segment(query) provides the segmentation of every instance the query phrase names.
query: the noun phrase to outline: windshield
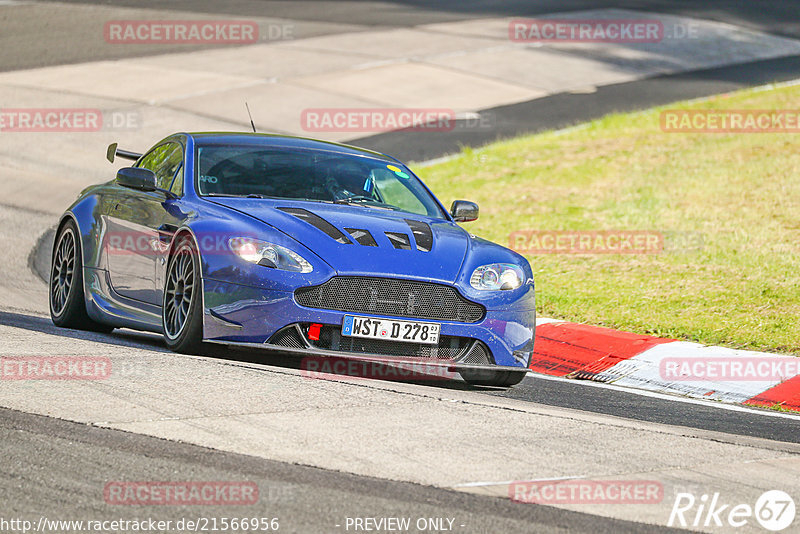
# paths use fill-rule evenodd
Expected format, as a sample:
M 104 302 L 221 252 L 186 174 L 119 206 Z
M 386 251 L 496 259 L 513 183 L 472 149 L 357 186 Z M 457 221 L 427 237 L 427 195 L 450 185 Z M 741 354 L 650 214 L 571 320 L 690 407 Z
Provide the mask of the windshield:
M 444 219 L 444 213 L 422 184 L 405 166 L 367 157 L 343 154 L 320 150 L 221 145 L 199 146 L 197 153 L 197 182 L 199 194 L 205 196 L 236 196 L 266 198 L 277 198 L 362 205 L 373 208 L 395 210 Z

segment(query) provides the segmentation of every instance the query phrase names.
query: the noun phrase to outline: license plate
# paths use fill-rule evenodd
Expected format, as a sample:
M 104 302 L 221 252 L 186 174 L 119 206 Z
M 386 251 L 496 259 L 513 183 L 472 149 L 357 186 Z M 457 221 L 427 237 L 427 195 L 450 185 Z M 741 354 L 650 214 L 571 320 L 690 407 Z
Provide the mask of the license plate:
M 437 344 L 439 339 L 440 325 L 435 323 L 428 323 L 379 319 L 367 317 L 345 316 L 342 329 L 342 335 L 354 337 L 426 344 Z

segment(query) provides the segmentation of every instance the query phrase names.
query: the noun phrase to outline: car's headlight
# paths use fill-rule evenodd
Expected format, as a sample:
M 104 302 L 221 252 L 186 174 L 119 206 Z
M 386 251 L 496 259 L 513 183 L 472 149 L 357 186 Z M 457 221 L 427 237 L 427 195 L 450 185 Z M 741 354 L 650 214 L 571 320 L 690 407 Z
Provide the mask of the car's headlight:
M 525 278 L 523 270 L 517 265 L 505 263 L 496 263 L 478 267 L 473 272 L 470 279 L 470 283 L 473 288 L 480 290 L 512 290 L 521 286 Z
M 312 272 L 313 268 L 310 263 L 298 254 L 282 246 L 250 238 L 230 238 L 229 243 L 231 250 L 244 260 L 261 265 L 266 267 L 295 272 L 306 273 Z

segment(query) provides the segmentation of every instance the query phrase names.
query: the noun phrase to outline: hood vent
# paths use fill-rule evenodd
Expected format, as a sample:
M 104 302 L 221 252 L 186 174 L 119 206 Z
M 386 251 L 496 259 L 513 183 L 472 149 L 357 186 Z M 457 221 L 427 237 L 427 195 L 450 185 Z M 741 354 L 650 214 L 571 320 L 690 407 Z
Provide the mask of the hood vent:
M 385 234 L 389 239 L 393 246 L 397 249 L 410 250 L 411 248 L 410 239 L 408 235 L 403 233 L 393 232 L 385 232 Z
M 301 208 L 282 207 L 276 209 L 292 215 L 317 228 L 336 241 L 342 244 L 352 244 L 352 241 L 337 228 L 324 219 L 313 213 Z
M 428 252 L 431 250 L 433 242 L 433 236 L 432 231 L 429 225 L 420 221 L 405 219 L 405 221 L 408 225 L 413 233 L 417 249 L 424 252 Z
M 378 246 L 375 240 L 369 231 L 365 229 L 345 228 L 345 229 L 355 241 L 361 245 L 368 246 L 376 247 Z

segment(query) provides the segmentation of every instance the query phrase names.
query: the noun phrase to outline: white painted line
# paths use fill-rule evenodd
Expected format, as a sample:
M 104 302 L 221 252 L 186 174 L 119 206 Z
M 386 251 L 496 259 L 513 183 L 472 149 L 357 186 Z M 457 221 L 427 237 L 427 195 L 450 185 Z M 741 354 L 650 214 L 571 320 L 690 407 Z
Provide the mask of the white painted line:
M 567 321 L 560 319 L 555 319 L 543 317 L 537 317 L 536 320 L 536 324 L 537 326 L 545 324 L 554 323 L 562 323 L 567 322 Z

